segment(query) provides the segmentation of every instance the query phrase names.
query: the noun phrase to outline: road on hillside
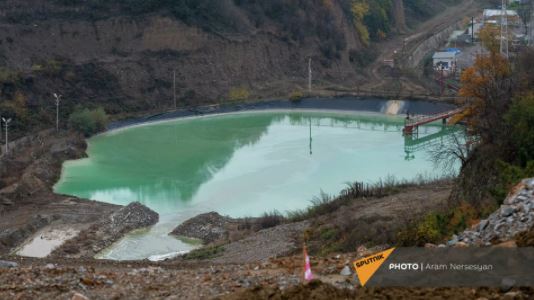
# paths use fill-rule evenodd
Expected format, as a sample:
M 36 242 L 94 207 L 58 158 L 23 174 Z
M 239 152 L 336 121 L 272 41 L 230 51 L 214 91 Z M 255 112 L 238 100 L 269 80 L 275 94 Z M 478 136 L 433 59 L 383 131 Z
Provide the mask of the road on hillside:
M 366 69 L 370 76 L 370 80 L 362 86 L 363 89 L 372 90 L 385 87 L 390 83 L 381 72 L 384 60 L 393 58 L 395 51 L 402 51 L 403 47 L 409 52 L 425 41 L 426 36 L 439 32 L 451 25 L 466 17 L 471 16 L 479 11 L 481 7 L 473 0 L 463 1 L 458 5 L 451 7 L 440 14 L 427 21 L 422 23 L 412 32 L 408 35 L 399 35 L 381 44 L 379 49 L 383 50 L 374 62 Z M 418 84 L 409 81 L 404 81 L 405 88 L 420 92 L 426 90 Z

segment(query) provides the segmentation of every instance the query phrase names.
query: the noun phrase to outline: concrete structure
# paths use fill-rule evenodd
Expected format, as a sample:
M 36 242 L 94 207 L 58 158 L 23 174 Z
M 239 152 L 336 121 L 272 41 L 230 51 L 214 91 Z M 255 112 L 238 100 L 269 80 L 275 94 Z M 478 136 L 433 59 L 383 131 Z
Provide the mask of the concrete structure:
M 486 23 L 496 24 L 500 25 L 503 14 L 503 11 L 499 9 L 484 9 L 483 14 L 483 22 Z M 516 10 L 506 10 L 506 14 L 508 18 L 508 25 L 513 26 L 517 26 L 521 25 L 521 20 Z

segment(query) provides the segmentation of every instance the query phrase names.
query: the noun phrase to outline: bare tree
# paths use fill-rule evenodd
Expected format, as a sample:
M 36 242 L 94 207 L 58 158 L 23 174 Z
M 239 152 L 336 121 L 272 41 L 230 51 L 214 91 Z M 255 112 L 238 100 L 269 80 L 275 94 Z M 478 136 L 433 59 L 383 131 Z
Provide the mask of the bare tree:
M 442 140 L 438 143 L 433 144 L 428 150 L 431 158 L 435 165 L 446 171 L 450 172 L 454 171 L 454 167 L 459 161 L 462 167 L 467 164 L 470 158 L 470 153 L 473 147 L 475 139 L 468 136 L 464 129 L 460 130 L 453 130 L 449 135 L 448 133 L 447 138 Z

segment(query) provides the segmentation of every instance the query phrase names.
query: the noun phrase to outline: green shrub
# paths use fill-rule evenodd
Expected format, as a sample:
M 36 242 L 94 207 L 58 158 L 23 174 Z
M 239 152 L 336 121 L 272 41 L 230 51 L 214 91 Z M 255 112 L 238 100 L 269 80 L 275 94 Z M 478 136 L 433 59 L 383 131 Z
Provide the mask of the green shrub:
M 466 202 L 462 202 L 454 207 L 442 212 L 429 213 L 423 218 L 418 221 L 412 221 L 406 224 L 405 228 L 397 233 L 397 243 L 401 246 L 424 246 L 425 243 L 436 243 L 444 242 L 447 238 L 472 226 L 479 223 L 480 219 L 488 215 L 496 209 L 495 205 L 485 209 L 480 209 Z
M 289 97 L 289 100 L 293 102 L 297 102 L 301 100 L 304 96 L 303 92 L 299 90 L 292 92 Z
M 534 93 L 533 93 L 514 100 L 514 102 L 505 116 L 506 125 L 511 129 L 507 136 L 515 150 L 514 156 L 515 160 L 514 162 L 522 167 L 525 167 L 529 160 L 534 160 Z
M 498 171 L 498 179 L 491 192 L 498 202 L 498 204 L 502 204 L 502 203 L 508 194 L 510 189 L 524 178 L 530 177 L 534 177 L 534 160 L 529 160 L 524 168 L 498 160 L 496 163 L 496 168 Z
M 0 69 L 0 82 L 14 82 L 19 79 L 20 75 L 15 71 L 2 67 Z
M 244 87 L 240 87 L 238 88 L 232 88 L 229 92 L 228 98 L 232 101 L 243 101 L 248 99 L 250 95 L 249 91 L 245 88 Z
M 379 51 L 373 46 L 370 46 L 365 48 L 358 50 L 353 49 L 349 51 L 349 58 L 350 62 L 361 68 L 365 67 L 369 65 L 375 61 L 377 59 Z
M 285 217 L 279 212 L 276 210 L 271 211 L 273 212 L 266 212 L 259 218 L 258 219 L 258 223 L 261 229 L 264 229 L 273 227 L 281 224 L 285 221 Z
M 216 246 L 212 246 L 204 247 L 197 249 L 193 250 L 190 252 L 184 255 L 185 260 L 191 260 L 196 259 L 200 260 L 205 259 L 209 259 L 214 258 L 221 255 L 224 250 L 224 247 L 220 245 Z
M 102 131 L 106 128 L 108 120 L 108 116 L 102 108 L 92 109 L 92 110 L 85 108 L 86 109 L 77 110 L 70 115 L 69 120 L 69 127 L 74 130 L 82 133 L 86 136 L 90 136 L 98 132 Z
M 437 243 L 443 240 L 447 232 L 448 218 L 440 214 L 434 213 L 429 213 L 424 219 L 419 222 L 409 224 L 405 229 L 400 231 L 397 235 L 397 243 L 401 246 L 424 246 L 425 243 Z

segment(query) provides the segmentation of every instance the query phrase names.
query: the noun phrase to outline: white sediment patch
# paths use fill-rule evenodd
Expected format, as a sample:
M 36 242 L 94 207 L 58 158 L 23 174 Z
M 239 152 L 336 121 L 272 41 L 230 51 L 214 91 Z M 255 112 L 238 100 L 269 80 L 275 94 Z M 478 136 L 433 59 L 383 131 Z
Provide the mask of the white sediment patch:
M 159 261 L 163 261 L 167 259 L 171 259 L 176 257 L 182 255 L 186 254 L 190 252 L 190 250 L 185 250 L 181 251 L 173 252 L 169 253 L 160 255 L 153 255 L 149 257 L 148 258 L 149 261 L 157 262 Z
M 383 112 L 388 115 L 398 115 L 401 111 L 404 105 L 404 101 L 398 100 L 389 100 L 391 101 L 387 101 L 383 109 Z
M 55 249 L 63 244 L 64 242 L 77 236 L 80 230 L 73 228 L 70 226 L 64 226 L 60 227 L 56 226 L 53 227 L 49 226 L 39 231 L 25 243 L 24 242 L 23 246 L 15 253 L 20 256 L 42 258 L 47 256 Z

